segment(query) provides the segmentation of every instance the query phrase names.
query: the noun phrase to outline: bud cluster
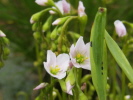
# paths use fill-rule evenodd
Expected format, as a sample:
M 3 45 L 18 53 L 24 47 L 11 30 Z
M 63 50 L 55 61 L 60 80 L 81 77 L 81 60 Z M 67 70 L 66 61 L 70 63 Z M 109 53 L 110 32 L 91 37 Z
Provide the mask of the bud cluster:
M 3 60 L 6 60 L 10 52 L 9 48 L 7 47 L 9 44 L 9 40 L 7 39 L 5 34 L 0 30 L 0 68 L 4 66 L 4 64 Z

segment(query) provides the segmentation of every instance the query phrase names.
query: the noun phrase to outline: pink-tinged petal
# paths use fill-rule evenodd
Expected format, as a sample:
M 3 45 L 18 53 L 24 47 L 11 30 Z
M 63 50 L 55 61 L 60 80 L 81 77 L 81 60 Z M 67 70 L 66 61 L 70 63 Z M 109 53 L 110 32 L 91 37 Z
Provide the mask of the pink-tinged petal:
M 6 36 L 0 29 L 0 37 L 6 37 Z
M 67 92 L 68 94 L 73 95 L 72 90 L 73 86 L 69 83 L 71 82 L 69 81 L 66 82 Z
M 47 86 L 47 83 L 42 83 L 40 84 L 33 89 L 34 90 L 38 90 L 43 88 Z
M 88 59 L 86 60 L 85 60 L 83 64 L 80 64 L 83 69 L 91 70 L 90 60 Z
M 114 22 L 116 33 L 117 33 L 119 37 L 121 37 L 125 36 L 127 32 L 126 33 L 126 29 L 124 25 L 121 21 L 117 20 Z
M 85 8 L 82 1 L 79 1 L 78 11 L 78 15 L 81 17 L 85 15 L 86 15 L 85 12 Z
M 58 25 L 61 21 L 62 20 L 58 19 L 56 20 L 51 24 L 54 25 Z
M 84 54 L 85 50 L 85 44 L 83 40 L 83 39 L 82 35 L 78 40 L 75 46 L 75 52 L 82 54 Z
M 61 79 L 65 77 L 66 76 L 66 72 L 63 72 L 59 73 L 60 74 L 53 76 L 59 79 Z
M 77 56 L 76 55 L 74 44 L 72 44 L 72 46 L 70 48 L 70 55 L 73 57 Z
M 47 53 L 47 61 L 48 63 L 52 63 L 53 66 L 57 65 L 56 64 L 56 57 L 55 53 L 54 53 L 50 50 L 48 50 Z
M 63 15 L 63 12 L 64 14 L 63 9 L 62 1 L 59 1 L 55 3 L 55 4 Z
M 43 62 L 45 70 L 47 71 L 47 73 L 51 74 L 50 71 L 50 67 L 47 62 Z
M 90 58 L 90 42 L 85 45 L 86 47 L 86 51 L 84 55 L 85 55 L 85 56 Z
M 69 13 L 70 11 L 70 4 L 65 1 L 67 0 L 62 0 L 63 9 L 64 13 Z
M 46 2 L 47 4 L 48 0 L 37 0 L 35 1 L 38 5 L 45 6 L 46 6 Z
M 56 14 L 56 12 L 52 10 L 49 11 L 49 12 L 51 15 Z
M 68 54 L 61 54 L 57 56 L 57 64 L 61 69 L 62 71 L 66 71 L 67 70 L 69 66 L 70 58 Z

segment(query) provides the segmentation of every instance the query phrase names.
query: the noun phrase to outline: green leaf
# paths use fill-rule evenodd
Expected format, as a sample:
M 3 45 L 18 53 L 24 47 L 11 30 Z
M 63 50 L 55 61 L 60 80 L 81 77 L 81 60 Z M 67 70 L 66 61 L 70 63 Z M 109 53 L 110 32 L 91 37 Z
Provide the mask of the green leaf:
M 124 72 L 130 81 L 133 83 L 133 70 L 131 66 L 126 58 L 124 54 L 117 44 L 106 31 L 105 34 L 105 39 L 108 47 L 111 53 L 116 61 Z
M 92 77 L 93 83 L 98 95 L 99 99 L 100 100 L 106 100 L 106 90 L 107 74 L 107 68 L 104 68 L 106 64 L 106 50 L 104 50 L 106 47 L 104 41 L 105 26 L 106 22 L 106 8 L 101 8 L 101 6 L 98 10 L 98 11 L 95 18 L 91 33 L 91 42 L 90 55 L 91 67 Z

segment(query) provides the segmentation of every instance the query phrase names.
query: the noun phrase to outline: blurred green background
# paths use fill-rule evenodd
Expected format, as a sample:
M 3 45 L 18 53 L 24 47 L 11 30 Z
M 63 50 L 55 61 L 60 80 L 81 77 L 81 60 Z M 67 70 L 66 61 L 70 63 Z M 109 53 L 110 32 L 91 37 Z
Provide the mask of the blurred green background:
M 36 68 L 34 68 L 33 63 L 35 60 L 35 52 L 34 41 L 32 33 L 31 26 L 30 22 L 29 22 L 31 15 L 43 9 L 45 7 L 40 7 L 40 6 L 36 4 L 34 0 L 0 0 L 0 30 L 2 30 L 7 36 L 7 37 L 10 41 L 10 48 L 11 52 L 9 56 L 7 61 L 5 61 L 5 64 L 4 68 L 0 69 L 0 100 L 25 100 L 27 99 L 25 98 L 30 98 L 26 100 L 35 100 L 34 99 L 38 93 L 32 90 L 38 83 L 39 85 L 38 78 Z M 125 20 L 131 22 L 133 22 L 133 0 L 103 0 L 105 1 L 104 5 L 101 0 L 82 0 L 84 3 L 85 8 L 86 6 L 86 12 L 88 16 L 88 21 L 85 33 L 86 36 L 89 37 L 90 32 L 92 24 L 94 20 L 95 15 L 99 6 L 103 6 L 107 7 L 108 12 L 107 15 L 107 27 L 106 27 L 109 32 L 114 32 L 114 24 L 113 26 L 114 21 L 118 19 L 121 20 Z M 131 55 L 128 57 L 131 63 L 132 59 L 132 55 Z M 90 39 L 86 38 L 85 38 L 87 42 Z

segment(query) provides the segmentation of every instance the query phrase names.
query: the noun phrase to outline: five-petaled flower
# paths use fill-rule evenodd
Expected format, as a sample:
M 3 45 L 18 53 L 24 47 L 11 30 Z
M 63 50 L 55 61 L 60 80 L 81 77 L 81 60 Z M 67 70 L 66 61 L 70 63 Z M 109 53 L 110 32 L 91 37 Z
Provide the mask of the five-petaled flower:
M 64 53 L 65 54 L 60 54 L 56 57 L 55 53 L 54 53 L 50 50 L 48 50 L 47 53 L 47 62 L 44 62 L 44 67 L 47 72 L 52 76 L 56 78 L 61 79 L 65 77 L 66 76 L 66 72 L 68 68 L 70 60 L 69 55 Z
M 91 69 L 90 64 L 90 43 L 85 44 L 83 40 L 83 37 L 80 37 L 77 42 L 75 46 L 74 45 L 73 43 L 70 49 L 70 54 L 69 52 L 71 60 L 71 61 L 75 67 L 80 68 L 86 69 L 89 70 Z
M 121 37 L 125 36 L 127 32 L 126 33 L 126 29 L 124 25 L 120 20 L 116 20 L 114 23 L 116 32 L 117 33 L 119 37 Z

